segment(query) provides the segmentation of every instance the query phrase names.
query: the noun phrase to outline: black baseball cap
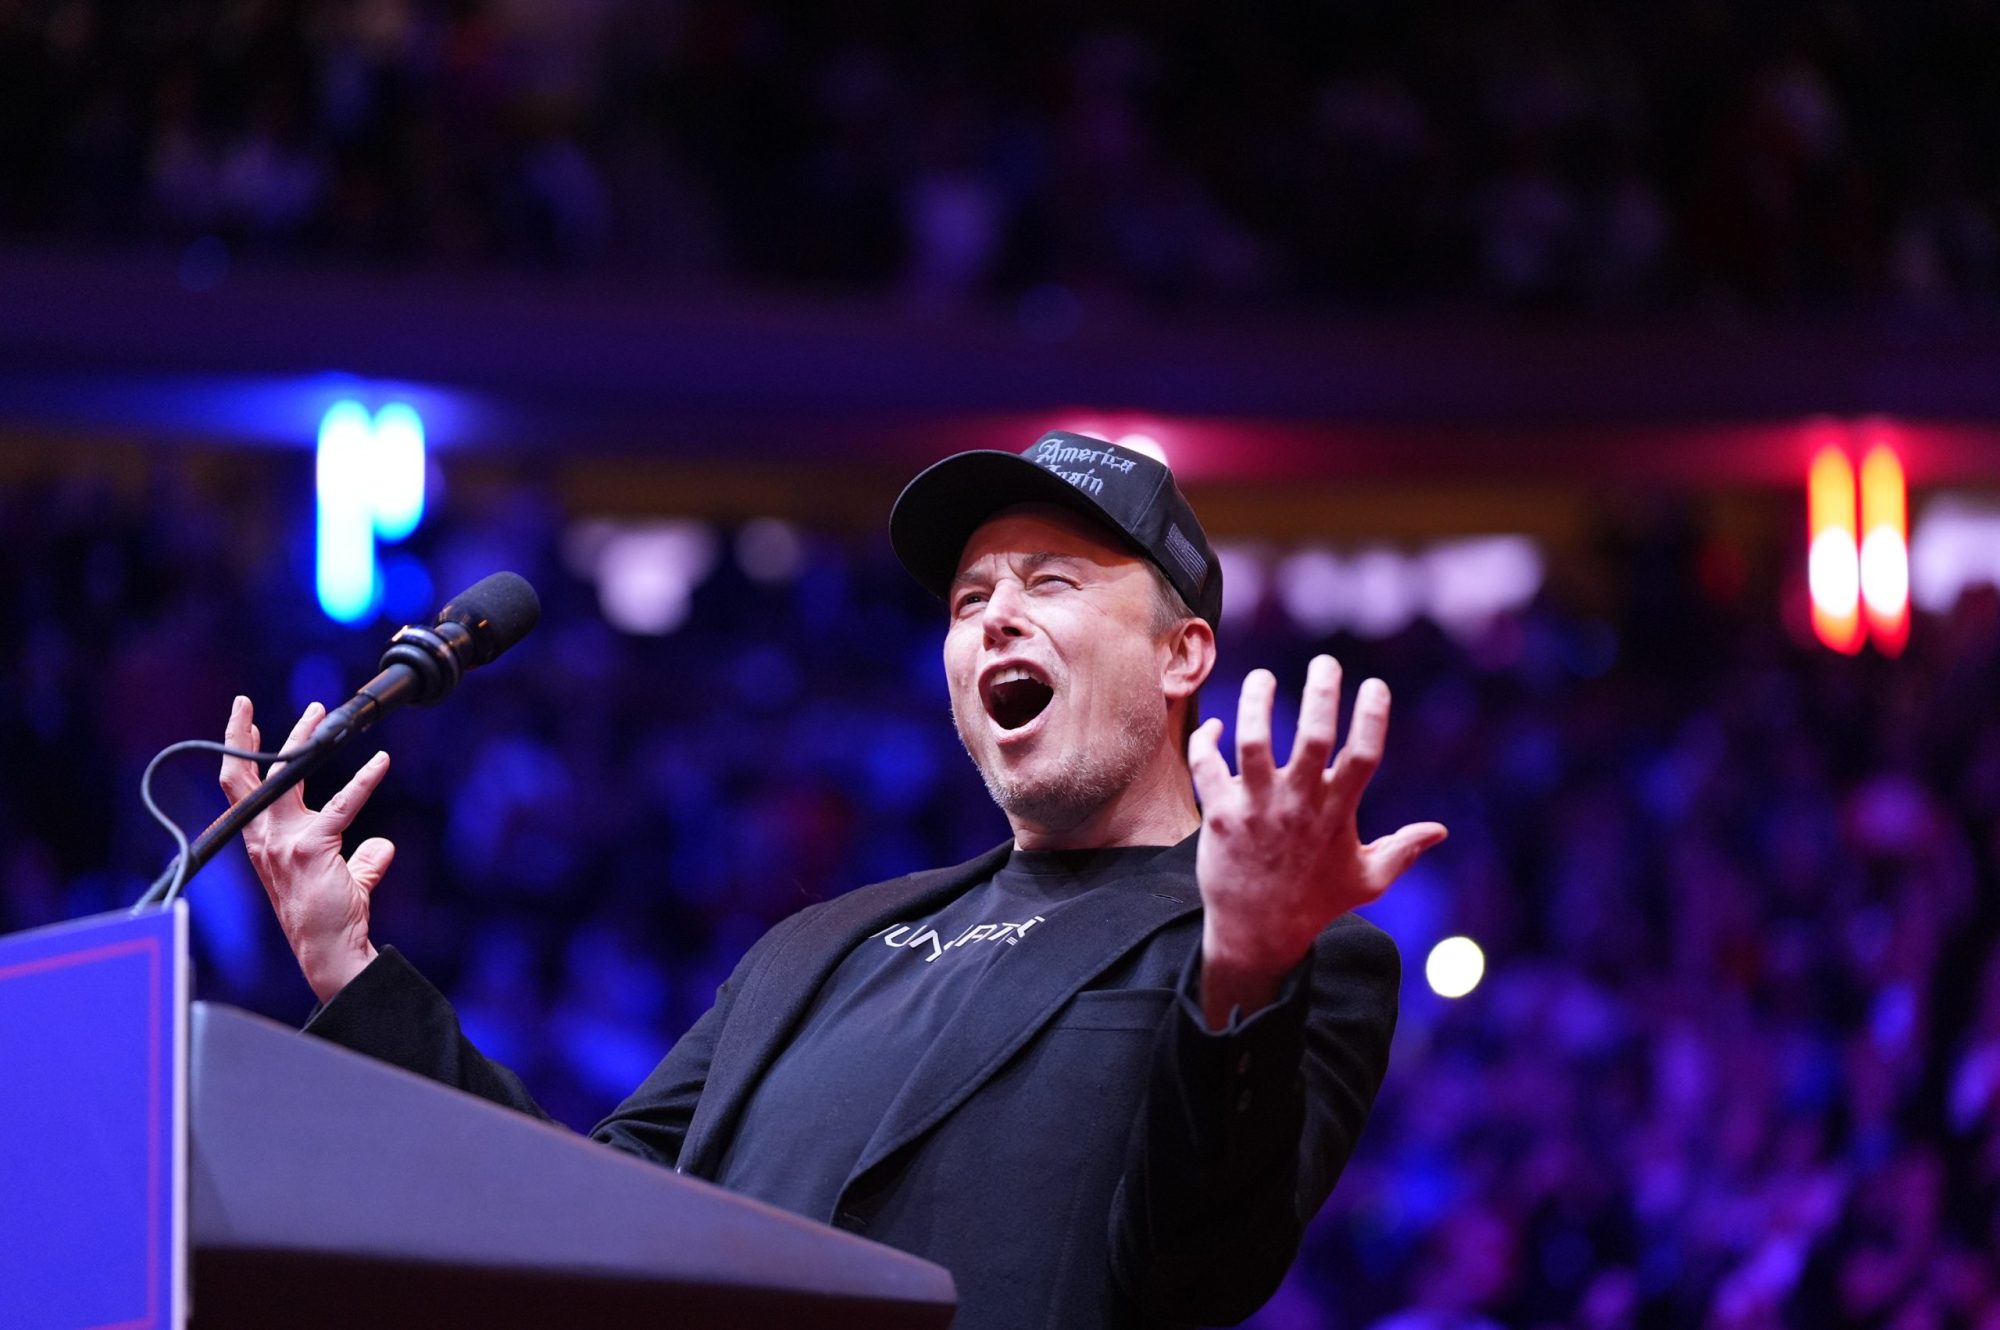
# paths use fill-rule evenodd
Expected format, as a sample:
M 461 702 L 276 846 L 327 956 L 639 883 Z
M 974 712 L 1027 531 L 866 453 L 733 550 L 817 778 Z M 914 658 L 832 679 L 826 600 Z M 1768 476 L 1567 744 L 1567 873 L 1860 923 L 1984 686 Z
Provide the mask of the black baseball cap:
M 1168 467 L 1151 457 L 1089 436 L 1058 430 L 1043 435 L 1019 454 L 998 450 L 973 450 L 949 456 L 924 470 L 903 489 L 890 516 L 890 542 L 903 565 L 922 586 L 941 598 L 946 598 L 966 544 L 977 528 L 1003 509 L 1031 502 L 1061 506 L 1115 532 L 1123 541 L 1158 567 L 1198 617 L 1217 627 L 1222 609 L 1222 575 L 1215 553 Z

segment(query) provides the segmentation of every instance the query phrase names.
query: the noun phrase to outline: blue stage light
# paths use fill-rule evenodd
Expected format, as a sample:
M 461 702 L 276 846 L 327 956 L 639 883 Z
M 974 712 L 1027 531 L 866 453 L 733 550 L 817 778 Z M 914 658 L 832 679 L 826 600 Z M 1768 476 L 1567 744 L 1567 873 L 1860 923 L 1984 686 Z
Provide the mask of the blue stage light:
M 390 403 L 372 417 L 359 402 L 347 398 L 332 405 L 322 418 L 318 438 L 317 473 L 316 588 L 323 611 L 339 623 L 354 624 L 366 618 L 382 600 L 382 578 L 376 556 L 376 540 L 400 541 L 413 532 L 423 516 L 426 462 L 423 424 L 408 404 Z
M 374 450 L 373 481 L 375 532 L 382 541 L 393 543 L 408 537 L 422 519 L 425 501 L 425 442 L 422 422 L 415 410 L 403 403 L 390 403 L 377 411 L 374 421 Z
M 374 425 L 365 409 L 354 400 L 336 402 L 325 414 L 319 430 L 317 461 L 317 518 L 316 589 L 323 611 L 337 622 L 352 624 L 365 618 L 376 597 L 374 522 L 368 491 L 369 454 Z

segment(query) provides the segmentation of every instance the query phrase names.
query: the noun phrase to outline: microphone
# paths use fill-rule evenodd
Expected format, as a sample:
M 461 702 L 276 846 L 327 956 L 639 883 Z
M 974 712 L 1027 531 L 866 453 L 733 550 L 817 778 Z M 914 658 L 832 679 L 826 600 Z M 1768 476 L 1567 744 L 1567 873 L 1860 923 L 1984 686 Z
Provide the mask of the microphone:
M 513 572 L 502 571 L 485 577 L 447 603 L 432 626 L 404 626 L 393 635 L 379 662 L 380 673 L 347 702 L 323 718 L 309 741 L 316 748 L 331 749 L 373 725 L 385 714 L 406 704 L 432 705 L 451 693 L 465 672 L 487 664 L 517 643 L 539 622 L 540 600 L 529 582 Z

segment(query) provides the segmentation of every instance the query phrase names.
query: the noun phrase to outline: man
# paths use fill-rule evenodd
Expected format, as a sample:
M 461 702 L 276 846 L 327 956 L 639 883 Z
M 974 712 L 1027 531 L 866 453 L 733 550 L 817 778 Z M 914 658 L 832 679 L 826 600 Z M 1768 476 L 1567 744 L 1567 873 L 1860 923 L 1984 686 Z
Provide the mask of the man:
M 1379 680 L 1363 683 L 1346 745 L 1334 756 L 1341 672 L 1327 656 L 1310 666 L 1293 754 L 1279 768 L 1269 742 L 1275 679 L 1259 670 L 1245 680 L 1237 716 L 1237 775 L 1219 754 L 1220 721 L 1190 728 L 1197 691 L 1213 668 L 1222 579 L 1210 544 L 1164 465 L 1097 440 L 1054 431 L 1020 454 L 979 451 L 946 458 L 908 485 L 891 516 L 891 539 L 906 568 L 948 603 L 944 661 L 957 731 L 1014 832 L 1010 842 L 970 862 L 857 890 L 784 919 L 748 951 L 707 1012 L 593 1136 L 614 1146 L 937 1261 L 955 1274 L 962 1329 L 1233 1323 L 1268 1299 L 1353 1147 L 1386 1066 L 1400 968 L 1392 941 L 1348 911 L 1378 897 L 1445 829 L 1416 823 L 1368 845 L 1357 839 L 1355 807 L 1382 753 L 1390 698 Z M 448 1003 L 395 952 L 371 945 L 367 905 L 394 852 L 373 838 L 342 860 L 341 835 L 387 771 L 379 753 L 317 814 L 296 794 L 251 825 L 245 839 L 293 949 L 323 1005 L 308 1030 L 526 1112 L 538 1111 L 519 1082 L 464 1041 Z M 227 735 L 237 747 L 258 743 L 248 702 L 238 698 Z M 256 784 L 249 763 L 227 761 L 221 780 L 234 800 Z M 313 707 L 287 742 L 303 740 L 321 716 Z

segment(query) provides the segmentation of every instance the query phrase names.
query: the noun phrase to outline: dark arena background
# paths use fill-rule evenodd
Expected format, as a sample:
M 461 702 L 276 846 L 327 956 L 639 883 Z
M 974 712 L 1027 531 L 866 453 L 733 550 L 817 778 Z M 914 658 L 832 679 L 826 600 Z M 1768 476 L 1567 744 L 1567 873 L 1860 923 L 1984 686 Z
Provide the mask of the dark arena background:
M 1397 1330 L 1556 1327 L 2000 1329 L 2000 6 L 1986 0 L 1333 2 L 1307 7 L 791 3 L 787 0 L 0 1 L 0 932 L 129 905 L 172 851 L 138 801 L 139 771 L 162 745 L 220 733 L 239 691 L 272 729 L 365 680 L 387 634 L 494 568 L 518 569 L 543 596 L 542 626 L 442 706 L 391 717 L 335 776 L 386 746 L 396 763 L 355 830 L 399 845 L 373 925 L 447 991 L 479 1046 L 517 1070 L 556 1117 L 585 1128 L 641 1080 L 756 936 L 806 902 L 982 850 L 1008 834 L 952 733 L 938 660 L 944 614 L 895 564 L 884 523 L 902 481 L 943 454 L 1070 428 L 1166 455 L 1222 551 L 1228 597 L 1207 713 L 1230 718 L 1244 672 L 1269 665 L 1291 699 L 1314 652 L 1389 681 L 1397 703 L 1387 762 L 1363 807 L 1363 834 L 1436 817 L 1453 835 L 1368 913 L 1400 943 L 1406 971 L 1392 1069 L 1359 1150 L 1258 1327 Z M 298 1023 L 312 1001 L 239 847 L 190 888 L 199 995 Z M 190 828 L 222 811 L 211 757 L 166 766 L 160 798 Z

